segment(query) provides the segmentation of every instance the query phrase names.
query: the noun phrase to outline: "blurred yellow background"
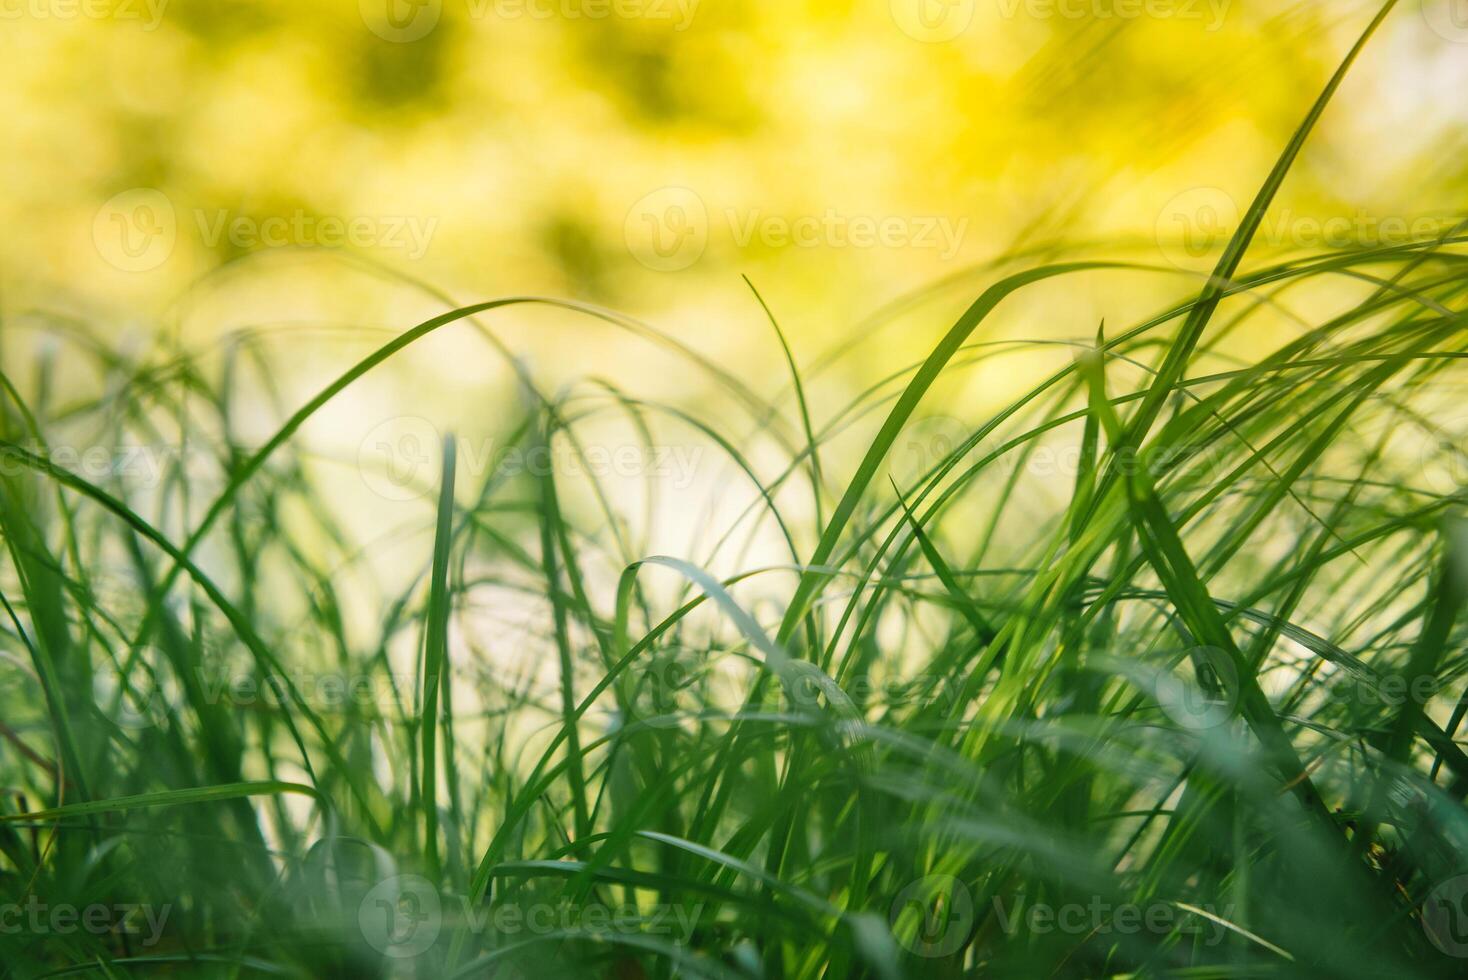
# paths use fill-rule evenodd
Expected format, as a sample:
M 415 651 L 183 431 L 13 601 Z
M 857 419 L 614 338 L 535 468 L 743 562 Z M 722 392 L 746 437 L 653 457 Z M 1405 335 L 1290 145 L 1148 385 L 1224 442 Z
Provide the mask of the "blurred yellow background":
M 769 335 L 741 275 L 761 289 L 804 358 L 843 338 L 863 316 L 910 291 L 1015 250 L 1066 244 L 1075 253 L 1202 269 L 1326 78 L 1379 5 L 1373 0 L 675 0 L 0 0 L 0 110 L 3 301 L 8 314 L 56 306 L 122 326 L 184 318 L 193 332 L 274 320 L 406 328 L 422 310 L 348 287 L 312 249 L 343 248 L 465 301 L 530 293 L 591 301 L 644 317 L 718 357 L 770 365 Z M 1353 241 L 1460 209 L 1467 168 L 1468 17 L 1459 0 L 1405 0 L 1350 78 L 1280 197 L 1286 218 L 1263 235 L 1259 248 L 1311 248 L 1311 221 L 1347 221 Z M 1029 331 L 1084 335 L 1110 301 L 1071 285 Z M 222 308 L 197 298 L 199 278 L 242 256 L 248 273 Z M 1182 283 L 1158 281 L 1158 298 Z

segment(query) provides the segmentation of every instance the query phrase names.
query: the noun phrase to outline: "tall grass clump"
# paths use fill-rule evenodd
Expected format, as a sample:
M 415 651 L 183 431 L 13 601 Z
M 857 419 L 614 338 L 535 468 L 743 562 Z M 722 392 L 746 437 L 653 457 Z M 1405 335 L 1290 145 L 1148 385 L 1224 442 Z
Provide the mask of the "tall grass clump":
M 573 303 L 562 310 L 685 357 L 735 408 L 702 414 L 596 379 L 552 393 L 514 359 L 521 412 L 495 427 L 496 450 L 527 465 L 470 466 L 454 437 L 421 448 L 433 471 L 362 473 L 424 495 L 406 572 L 385 586 L 299 432 L 361 378 L 436 331 L 471 331 L 508 356 L 494 320 L 528 298 L 457 307 L 400 334 L 295 405 L 274 399 L 265 337 L 243 330 L 211 353 L 169 344 L 124 351 L 79 323 L 34 312 L 5 326 L 49 338 L 30 363 L 5 365 L 0 459 L 4 690 L 0 711 L 0 976 L 379 977 L 1456 977 L 1468 960 L 1468 759 L 1459 743 L 1468 659 L 1461 613 L 1468 585 L 1462 360 L 1468 356 L 1467 235 L 1248 261 L 1251 240 L 1369 29 L 1291 139 L 1213 271 L 1155 315 L 1059 344 L 985 335 L 1005 299 L 1085 276 L 1171 276 L 1130 262 L 1009 257 L 944 288 L 987 283 L 922 362 L 901 366 L 829 412 L 814 395 L 840 354 L 805 363 L 769 315 L 782 384 L 749 385 L 640 322 Z M 672 443 L 693 448 L 737 509 L 715 522 L 650 479 L 629 489 L 589 462 L 611 425 L 641 461 Z M 1040 352 L 1050 373 L 996 413 L 934 408 L 939 383 Z M 691 519 L 698 533 L 677 557 L 648 550 L 649 534 L 669 514 Z M 89 398 L 57 395 L 60 370 L 96 377 Z M 158 445 L 177 447 L 145 471 L 109 463 Z M 524 618 L 513 642 L 494 626 L 505 609 Z M 265 412 L 278 412 L 270 437 L 241 436 Z

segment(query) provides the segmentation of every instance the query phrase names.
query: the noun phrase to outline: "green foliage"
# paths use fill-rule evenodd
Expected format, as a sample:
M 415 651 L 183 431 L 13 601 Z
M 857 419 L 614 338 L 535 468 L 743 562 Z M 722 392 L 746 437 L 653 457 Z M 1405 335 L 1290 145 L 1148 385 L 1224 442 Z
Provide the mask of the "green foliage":
M 1372 25 L 1300 127 L 1201 292 L 1140 323 L 1071 344 L 1075 356 L 997 414 L 964 420 L 914 474 L 892 472 L 940 380 L 1026 349 L 982 332 L 1010 296 L 1079 277 L 1157 275 L 1119 262 L 1009 260 L 927 357 L 824 416 L 814 387 L 840 354 L 802 365 L 768 305 L 786 387 L 770 399 L 669 340 L 748 417 L 655 404 L 601 382 L 549 396 L 517 362 L 524 412 L 500 428 L 501 447 L 546 460 L 589 458 L 593 427 L 617 416 L 645 460 L 665 419 L 724 457 L 753 500 L 696 559 L 648 554 L 625 493 L 593 469 L 474 467 L 449 438 L 433 482 L 432 537 L 406 587 L 380 597 L 298 433 L 361 377 L 432 333 L 472 327 L 504 349 L 478 318 L 533 301 L 503 300 L 454 309 L 401 334 L 326 385 L 253 450 L 239 442 L 242 375 L 271 373 L 255 337 L 240 335 L 221 369 L 173 347 L 125 354 L 70 326 L 53 332 L 104 379 L 92 401 L 64 403 L 6 376 L 0 487 L 6 685 L 0 729 L 0 976 L 579 977 L 1458 977 L 1468 954 L 1468 759 L 1456 739 L 1466 712 L 1464 458 L 1449 396 L 1468 353 L 1468 235 L 1309 255 L 1248 269 L 1249 240 Z M 83 472 L 59 451 L 82 440 L 121 448 L 184 439 L 203 461 L 172 454 L 154 475 Z M 482 616 L 486 605 L 516 603 L 539 625 L 515 658 Z M 790 561 L 710 571 L 756 540 L 788 549 Z M 841 441 L 873 413 L 884 419 L 847 471 Z M 653 343 L 667 338 L 612 313 L 565 306 Z M 650 520 L 688 508 L 691 495 L 661 499 L 646 473 Z M 1254 330 L 1277 340 L 1243 361 L 1229 340 Z

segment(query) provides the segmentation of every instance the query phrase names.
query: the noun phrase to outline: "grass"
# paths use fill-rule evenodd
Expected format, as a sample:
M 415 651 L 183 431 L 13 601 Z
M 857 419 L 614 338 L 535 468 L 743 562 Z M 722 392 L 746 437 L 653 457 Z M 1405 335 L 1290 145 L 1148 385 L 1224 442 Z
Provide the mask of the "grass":
M 246 378 L 268 389 L 271 366 L 257 337 L 234 337 L 222 366 L 171 345 L 125 354 L 71 323 L 46 322 L 61 350 L 25 379 L 6 372 L 0 493 L 5 691 L 0 729 L 0 976 L 390 977 L 1459 977 L 1468 949 L 1468 757 L 1461 747 L 1468 536 L 1455 391 L 1468 346 L 1464 236 L 1244 261 L 1292 164 L 1390 2 L 1366 31 L 1285 148 L 1210 278 L 1153 317 L 1062 345 L 1052 374 L 997 413 L 963 418 L 954 440 L 920 440 L 939 381 L 1044 348 L 983 333 L 1009 296 L 1083 276 L 1158 276 L 1132 262 L 1007 258 L 974 274 L 991 282 L 930 352 L 824 416 L 813 394 L 839 354 L 805 363 L 761 297 L 788 381 L 772 399 L 641 323 L 572 303 L 563 307 L 679 353 L 747 417 L 656 404 L 601 382 L 548 396 L 518 361 L 524 411 L 499 431 L 500 447 L 540 459 L 590 458 L 595 428 L 615 419 L 644 460 L 670 426 L 697 439 L 746 508 L 679 558 L 646 551 L 647 527 L 688 502 L 556 467 L 461 469 L 452 436 L 430 481 L 431 543 L 405 588 L 382 596 L 298 432 L 353 383 L 434 331 L 474 329 L 509 357 L 491 324 L 515 299 L 458 307 L 405 332 L 327 384 L 254 449 L 237 437 Z M 170 456 L 155 479 L 82 469 L 63 447 L 181 444 L 206 457 Z M 524 609 L 537 626 L 515 658 L 485 619 L 486 607 Z M 95 398 L 60 401 L 47 377 L 62 364 L 100 377 Z M 880 419 L 852 467 L 839 449 Z

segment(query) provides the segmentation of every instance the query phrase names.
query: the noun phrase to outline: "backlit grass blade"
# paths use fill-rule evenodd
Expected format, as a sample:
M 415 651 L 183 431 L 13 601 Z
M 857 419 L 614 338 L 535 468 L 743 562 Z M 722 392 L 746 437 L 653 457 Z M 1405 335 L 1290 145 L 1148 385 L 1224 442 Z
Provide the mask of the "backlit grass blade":
M 424 640 L 422 694 L 420 717 L 422 744 L 422 781 L 421 798 L 423 807 L 425 859 L 430 872 L 437 878 L 441 871 L 438 843 L 438 788 L 437 743 L 440 687 L 450 683 L 450 676 L 446 668 L 450 595 L 448 585 L 449 551 L 453 537 L 454 495 L 456 464 L 456 440 L 450 435 L 443 440 L 440 486 Z

